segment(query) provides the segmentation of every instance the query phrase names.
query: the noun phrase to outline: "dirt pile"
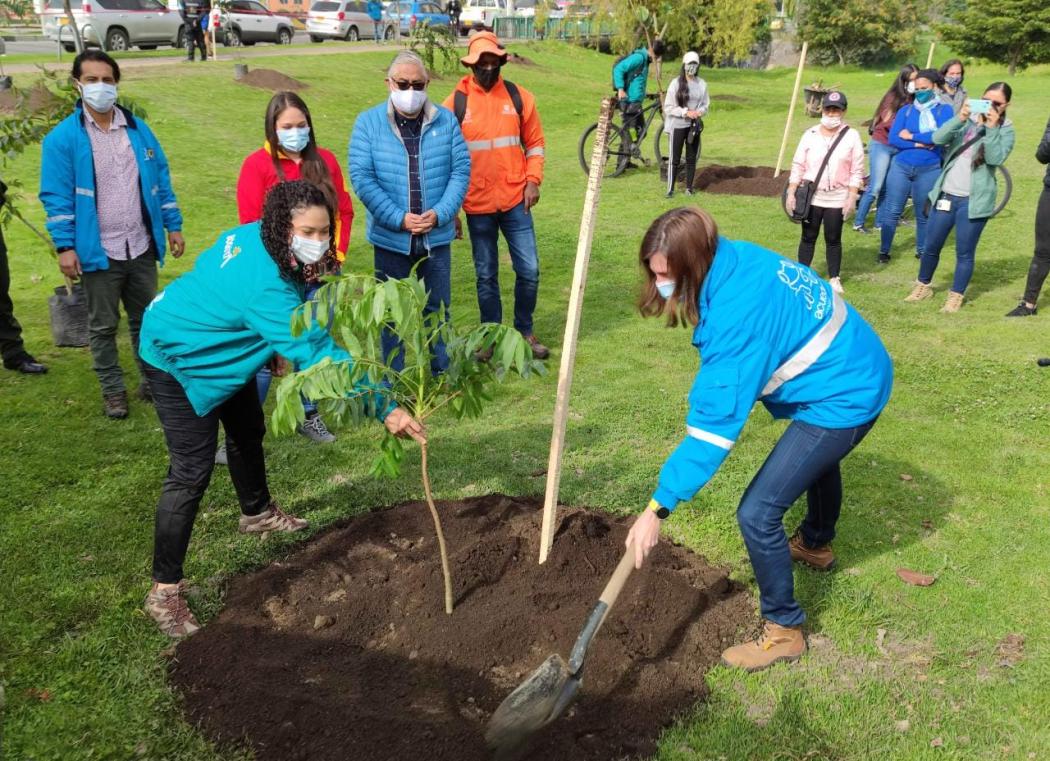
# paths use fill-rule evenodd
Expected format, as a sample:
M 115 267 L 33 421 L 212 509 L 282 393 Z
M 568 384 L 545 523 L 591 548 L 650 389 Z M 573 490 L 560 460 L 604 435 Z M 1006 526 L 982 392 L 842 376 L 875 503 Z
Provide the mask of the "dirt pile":
M 20 91 L 12 89 L 0 91 L 0 113 L 10 114 L 16 113 L 24 101 L 30 113 L 40 113 L 45 112 L 61 103 L 61 99 L 56 96 L 43 84 L 38 83 L 27 91 Z
M 296 91 L 308 88 L 308 84 L 272 69 L 250 69 L 246 75 L 237 81 L 250 86 L 277 91 L 291 90 Z
M 489 717 L 505 696 L 552 652 L 567 657 L 584 620 L 620 557 L 630 520 L 566 508 L 551 555 L 543 566 L 536 564 L 540 511 L 539 501 L 494 496 L 441 504 L 456 592 L 455 614 L 444 615 L 441 573 L 432 526 L 424 503 L 412 503 L 362 516 L 325 534 L 293 556 L 230 583 L 225 609 L 197 635 L 179 645 L 170 672 L 192 722 L 218 743 L 248 743 L 259 761 L 310 759 L 466 761 L 489 759 L 482 737 Z M 582 698 L 540 738 L 528 758 L 608 761 L 653 753 L 661 728 L 705 696 L 704 672 L 718 661 L 721 649 L 755 627 L 751 599 L 720 570 L 688 551 L 665 542 L 658 545 L 644 571 L 634 573 L 589 652 Z
M 697 174 L 694 181 L 694 188 L 707 193 L 760 196 L 767 197 L 779 197 L 788 180 L 788 173 L 784 171 L 778 179 L 773 177 L 775 171 L 774 167 L 752 166 L 734 166 L 710 165 L 702 168 Z

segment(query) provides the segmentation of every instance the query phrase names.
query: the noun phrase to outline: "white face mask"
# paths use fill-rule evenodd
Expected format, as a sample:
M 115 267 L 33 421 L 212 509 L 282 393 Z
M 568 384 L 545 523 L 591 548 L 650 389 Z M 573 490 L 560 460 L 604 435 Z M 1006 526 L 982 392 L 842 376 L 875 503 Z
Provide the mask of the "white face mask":
M 111 111 L 117 99 L 117 89 L 115 85 L 102 82 L 81 85 L 82 100 L 91 108 L 98 113 L 107 113 Z
M 821 122 L 822 126 L 828 129 L 838 129 L 842 124 L 843 120 L 841 116 L 822 115 Z
M 426 90 L 412 90 L 414 89 L 402 90 L 391 90 L 390 97 L 391 101 L 395 109 L 404 114 L 416 114 L 421 110 L 427 101 L 428 96 Z
M 291 250 L 296 259 L 306 265 L 313 264 L 321 260 L 328 250 L 330 243 L 328 239 L 317 240 L 306 238 L 293 234 L 291 245 Z
M 695 76 L 698 70 L 699 65 L 695 63 L 688 63 L 684 66 L 687 76 Z
M 910 94 L 914 94 L 916 90 L 914 81 L 909 81 L 906 88 L 908 93 Z

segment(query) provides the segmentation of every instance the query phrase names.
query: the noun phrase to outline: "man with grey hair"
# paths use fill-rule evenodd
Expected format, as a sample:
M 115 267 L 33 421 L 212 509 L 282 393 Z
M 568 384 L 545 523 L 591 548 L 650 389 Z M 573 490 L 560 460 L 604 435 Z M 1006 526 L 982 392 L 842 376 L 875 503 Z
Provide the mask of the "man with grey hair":
M 429 292 L 425 313 L 439 312 L 448 321 L 451 298 L 451 242 L 454 236 L 454 223 L 470 182 L 470 157 L 455 115 L 428 100 L 429 76 L 422 58 L 410 50 L 396 54 L 387 72 L 388 99 L 359 115 L 354 126 L 349 148 L 349 173 L 353 187 L 366 208 L 366 237 L 374 248 L 375 275 L 380 280 L 405 278 L 415 268 Z M 403 352 L 394 335 L 385 330 L 381 341 L 384 358 L 398 349 L 390 364 L 396 370 L 403 368 Z M 447 369 L 448 360 L 444 343 L 435 344 L 430 367 L 435 374 Z

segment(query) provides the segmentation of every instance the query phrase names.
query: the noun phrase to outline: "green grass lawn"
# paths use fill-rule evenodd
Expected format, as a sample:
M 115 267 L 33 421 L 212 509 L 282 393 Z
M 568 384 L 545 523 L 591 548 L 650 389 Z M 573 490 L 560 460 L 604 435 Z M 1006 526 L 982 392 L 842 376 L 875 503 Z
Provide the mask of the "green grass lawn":
M 1032 157 L 1050 109 L 1050 69 L 1013 77 L 1017 146 L 1008 164 L 1015 180 L 1015 198 L 985 231 L 967 304 L 957 315 L 938 314 L 955 259 L 949 251 L 935 280 L 939 298 L 916 305 L 901 302 L 917 273 L 912 230 L 902 230 L 892 265 L 876 268 L 877 240 L 846 231 L 843 276 L 847 297 L 881 333 L 896 362 L 896 391 L 877 427 L 845 466 L 846 498 L 836 547 L 841 567 L 829 576 L 797 570 L 798 596 L 809 614 L 814 650 L 800 665 L 748 676 L 718 668 L 709 675 L 712 698 L 663 735 L 659 759 L 1022 759 L 1050 757 L 1050 629 L 1046 550 L 1050 543 L 1050 456 L 1044 442 L 1050 415 L 1050 374 L 1032 360 L 1050 353 L 1046 317 L 1005 320 L 1021 292 L 1033 246 L 1033 215 L 1044 169 Z M 43 247 L 17 223 L 8 230 L 15 306 L 30 350 L 52 368 L 42 379 L 0 372 L 0 473 L 0 682 L 7 692 L 0 756 L 13 759 L 195 759 L 239 757 L 211 746 L 180 718 L 177 701 L 165 682 L 164 640 L 139 608 L 149 580 L 153 514 L 167 460 L 155 411 L 138 402 L 124 423 L 105 420 L 87 350 L 53 348 L 45 300 L 61 279 Z M 686 399 L 698 362 L 687 333 L 640 319 L 633 308 L 640 237 L 653 217 L 685 199 L 665 200 L 656 167 L 608 180 L 603 185 L 576 368 L 560 499 L 625 515 L 644 507 L 662 461 L 681 438 Z M 241 158 L 260 145 L 267 93 L 236 84 L 226 63 L 217 67 L 128 70 L 122 89 L 145 107 L 168 155 L 192 253 L 236 222 L 235 185 Z M 576 159 L 577 141 L 608 88 L 611 57 L 561 45 L 511 45 L 537 65 L 508 67 L 505 74 L 536 93 L 547 136 L 546 182 L 535 215 L 543 270 L 536 333 L 559 350 L 586 179 Z M 438 499 L 490 493 L 541 494 L 557 374 L 536 382 L 508 381 L 481 421 L 432 420 L 431 474 Z M 319 530 L 342 518 L 422 495 L 413 451 L 398 481 L 375 481 L 366 476 L 380 430 L 344 429 L 332 447 L 309 446 L 298 438 L 267 440 L 273 494 Z M 713 95 L 735 95 L 745 102 L 714 101 L 703 138 L 702 164 L 774 164 L 795 72 L 704 71 Z M 739 496 L 785 426 L 758 410 L 718 476 L 667 524 L 667 534 L 753 583 L 734 515 Z M 266 64 L 304 81 L 321 143 L 344 157 L 354 116 L 384 97 L 385 52 L 342 56 L 269 58 Z M 236 502 L 227 473 L 218 468 L 201 508 L 186 569 L 204 593 L 193 605 L 205 621 L 219 609 L 221 578 L 268 563 L 305 539 L 259 541 L 236 533 Z M 726 236 L 748 239 L 792 256 L 800 236 L 772 199 L 701 194 Z M 852 69 L 812 70 L 805 77 L 839 83 L 849 95 L 851 123 L 867 119 L 893 74 Z M 477 320 L 469 246 L 454 245 L 453 313 L 457 321 Z M 360 204 L 348 262 L 356 271 L 371 269 Z M 894 575 L 900 565 L 938 575 L 932 588 L 905 587 Z M 1010 633 L 1024 635 L 1024 656 L 1008 667 L 996 645 Z M 9 175 L 37 187 L 39 154 L 22 157 Z M 1006 75 L 999 69 L 977 66 L 966 73 L 970 92 Z M 192 265 L 191 255 L 162 269 L 162 286 Z M 450 75 L 432 84 L 434 99 L 443 99 L 456 80 Z M 809 121 L 797 113 L 788 154 Z M 136 382 L 125 337 L 122 363 Z M 38 223 L 44 215 L 35 201 L 25 211 Z

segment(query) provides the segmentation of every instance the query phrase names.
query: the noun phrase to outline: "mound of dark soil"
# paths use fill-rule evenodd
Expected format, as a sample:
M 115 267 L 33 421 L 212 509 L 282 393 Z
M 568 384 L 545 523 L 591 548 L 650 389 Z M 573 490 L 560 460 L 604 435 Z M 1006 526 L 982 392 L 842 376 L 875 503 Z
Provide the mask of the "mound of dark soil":
M 424 503 L 411 503 L 359 517 L 322 535 L 295 555 L 260 571 L 231 581 L 224 610 L 199 633 L 178 646 L 170 673 L 191 719 L 219 744 L 248 744 L 257 759 L 479 761 L 490 757 L 482 740 L 487 720 L 505 696 L 552 652 L 567 658 L 582 624 L 623 553 L 629 519 L 565 508 L 551 555 L 543 566 L 537 564 L 540 503 L 496 495 L 441 505 L 457 599 L 453 616 L 444 614 L 440 565 L 431 520 Z M 663 541 L 642 571 L 633 574 L 589 651 L 582 696 L 566 715 L 545 729 L 528 758 L 606 761 L 653 753 L 660 729 L 705 696 L 704 673 L 719 659 L 720 651 L 754 626 L 751 599 L 720 570 L 685 549 Z
M 786 171 L 779 179 L 773 177 L 775 171 L 774 167 L 750 166 L 736 166 L 708 165 L 698 172 L 694 181 L 694 187 L 706 193 L 749 195 L 768 197 L 779 197 L 788 179 Z
M 277 91 L 289 90 L 296 91 L 307 88 L 308 84 L 272 69 L 250 69 L 246 75 L 237 81 L 250 86 Z
M 535 62 L 531 59 L 517 54 L 513 52 L 508 52 L 508 62 L 528 66 L 536 66 Z
M 0 113 L 11 114 L 16 113 L 21 105 L 25 105 L 30 113 L 43 113 L 56 106 L 60 103 L 61 99 L 57 97 L 43 84 L 38 83 L 27 91 L 11 89 L 0 91 Z

